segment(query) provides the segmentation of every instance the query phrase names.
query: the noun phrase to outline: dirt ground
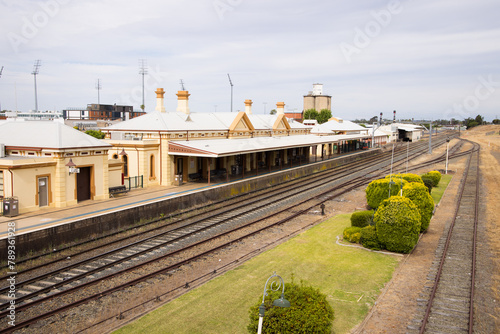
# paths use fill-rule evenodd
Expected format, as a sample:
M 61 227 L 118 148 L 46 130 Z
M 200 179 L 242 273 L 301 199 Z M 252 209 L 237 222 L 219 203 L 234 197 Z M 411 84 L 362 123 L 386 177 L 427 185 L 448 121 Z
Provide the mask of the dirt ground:
M 496 242 L 500 239 L 499 210 L 497 206 L 500 200 L 500 126 L 496 125 L 478 127 L 462 133 L 462 138 L 481 143 L 481 183 L 482 187 L 479 228 L 477 254 L 475 312 L 474 333 L 500 333 L 500 325 L 499 291 L 500 285 L 500 243 Z M 446 191 L 432 220 L 428 232 L 422 236 L 415 251 L 401 262 L 392 279 L 383 290 L 379 298 L 363 323 L 355 329 L 352 333 L 405 333 L 408 325 L 412 319 L 417 307 L 417 301 L 424 286 L 429 269 L 435 256 L 435 250 L 447 222 L 451 220 L 456 203 L 456 197 L 464 165 L 465 159 L 450 161 L 448 169 L 456 172 Z M 445 146 L 433 151 L 433 155 L 437 155 L 445 150 Z M 445 169 L 440 164 L 432 169 Z

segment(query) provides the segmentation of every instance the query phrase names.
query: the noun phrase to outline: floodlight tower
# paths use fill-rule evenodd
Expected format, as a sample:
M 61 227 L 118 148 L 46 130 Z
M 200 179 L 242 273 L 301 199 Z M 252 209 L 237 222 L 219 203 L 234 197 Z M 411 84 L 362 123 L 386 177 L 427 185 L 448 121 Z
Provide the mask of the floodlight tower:
M 98 93 L 98 103 L 100 106 L 100 91 L 102 88 L 102 86 L 100 82 L 100 79 L 97 79 L 96 88 L 96 89 Z
M 4 68 L 4 66 L 2 66 L 0 70 L 0 79 Z M 0 106 L 0 113 L 2 109 L 1 108 L 1 103 Z
M 139 74 L 143 75 L 142 76 L 142 103 L 141 108 L 144 113 L 145 108 L 145 104 L 144 85 L 144 77 L 147 73 L 148 75 L 147 60 L 145 59 L 139 59 L 139 70 L 140 68 Z
M 229 74 L 228 72 L 228 77 L 231 88 L 231 113 L 233 110 L 233 84 L 229 75 Z
M 39 69 L 41 65 L 41 60 L 36 60 L 34 64 L 32 75 L 34 75 L 34 79 L 35 97 L 35 112 L 38 112 L 38 108 L 37 93 L 37 88 L 36 77 L 39 73 Z

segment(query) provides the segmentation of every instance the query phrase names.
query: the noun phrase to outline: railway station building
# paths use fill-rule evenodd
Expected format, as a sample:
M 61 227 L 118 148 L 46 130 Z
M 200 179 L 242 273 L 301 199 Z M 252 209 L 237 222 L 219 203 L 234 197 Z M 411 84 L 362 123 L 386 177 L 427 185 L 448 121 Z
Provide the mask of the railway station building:
M 157 97 L 156 110 L 145 115 L 101 129 L 106 133 L 106 142 L 114 146 L 109 152 L 110 161 L 123 161 L 123 175 L 128 178 L 139 178 L 142 186 L 183 184 L 181 182 L 221 182 L 253 175 L 259 175 L 273 171 L 331 158 L 340 154 L 371 147 L 371 137 L 363 127 L 341 131 L 333 131 L 325 126 L 313 133 L 313 128 L 285 117 L 284 102 L 277 102 L 276 115 L 257 115 L 252 113 L 252 100 L 245 100 L 245 111 L 237 112 L 195 113 L 189 112 L 189 91 L 178 91 L 177 96 L 178 110 L 167 112 L 164 107 L 164 90 L 160 88 L 156 91 Z M 343 123 L 337 119 L 331 121 L 339 124 Z
M 27 121 L 14 119 L 0 122 L 0 201 L 15 199 L 17 213 L 35 211 L 43 207 L 65 207 L 89 199 L 99 200 L 108 198 L 108 184 L 111 173 L 119 181 L 122 165 L 113 161 L 108 162 L 108 151 L 111 145 L 65 125 L 60 121 Z

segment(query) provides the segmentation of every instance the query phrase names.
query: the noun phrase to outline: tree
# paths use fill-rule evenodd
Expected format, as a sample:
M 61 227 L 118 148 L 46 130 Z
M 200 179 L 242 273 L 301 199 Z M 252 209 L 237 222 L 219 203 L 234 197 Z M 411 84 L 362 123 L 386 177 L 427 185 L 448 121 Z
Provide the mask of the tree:
M 373 116 L 368 122 L 369 122 L 369 124 L 377 123 L 378 122 L 378 118 L 377 116 Z
M 500 119 L 495 119 L 491 122 L 494 124 L 500 124 Z
M 303 119 L 306 120 L 313 119 L 317 120 L 319 113 L 314 109 L 308 109 L 304 111 Z
M 479 115 L 477 115 L 475 119 L 475 121 L 479 124 L 477 125 L 482 125 L 484 123 L 484 119 L 483 116 Z
M 316 119 L 317 119 L 318 123 L 321 124 L 327 122 L 332 116 L 331 111 L 327 109 L 322 109 Z
M 104 139 L 105 137 L 105 133 L 104 133 L 99 130 L 89 130 L 85 131 L 86 134 L 96 138 L 99 139 Z
M 277 113 L 276 109 L 272 109 L 271 111 L 270 109 L 270 115 L 275 115 Z

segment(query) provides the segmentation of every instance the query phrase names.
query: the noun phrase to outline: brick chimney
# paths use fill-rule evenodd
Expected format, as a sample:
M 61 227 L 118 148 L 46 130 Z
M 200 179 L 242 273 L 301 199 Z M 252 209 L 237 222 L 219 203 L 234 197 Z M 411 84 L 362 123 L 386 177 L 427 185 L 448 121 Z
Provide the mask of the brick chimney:
M 155 110 L 160 112 L 165 113 L 164 100 L 164 96 L 165 92 L 163 88 L 159 88 L 156 90 L 157 98 L 157 103 L 156 108 Z
M 183 91 L 178 91 L 178 93 L 176 94 L 178 98 L 178 105 L 177 110 L 178 112 L 182 112 L 186 114 L 190 114 L 190 110 L 188 104 L 188 99 L 190 95 L 188 92 L 189 91 L 181 90 Z
M 252 114 L 252 104 L 253 104 L 252 100 L 247 99 L 244 103 L 245 103 L 245 113 L 248 115 Z
M 283 102 L 279 102 L 276 104 L 277 108 L 277 112 L 278 116 L 280 114 L 284 114 L 284 109 L 285 103 Z

